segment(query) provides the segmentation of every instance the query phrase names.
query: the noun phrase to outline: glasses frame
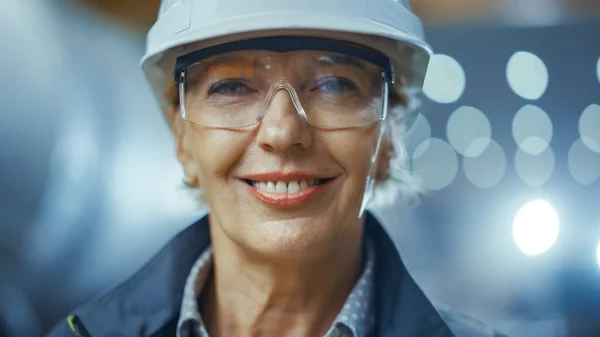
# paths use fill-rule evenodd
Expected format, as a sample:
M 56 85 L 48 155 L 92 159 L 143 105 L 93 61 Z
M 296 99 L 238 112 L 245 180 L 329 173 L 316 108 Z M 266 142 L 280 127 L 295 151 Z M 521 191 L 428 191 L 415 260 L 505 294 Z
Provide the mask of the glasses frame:
M 174 80 L 178 91 L 181 115 L 184 120 L 200 125 L 211 126 L 186 119 L 185 102 L 185 84 L 188 67 L 195 65 L 203 60 L 216 55 L 230 52 L 248 50 L 265 50 L 279 52 L 286 52 L 302 50 L 326 51 L 334 52 L 362 59 L 376 65 L 381 69 L 382 89 L 382 95 L 381 110 L 379 120 L 346 127 L 326 127 L 315 125 L 317 127 L 327 129 L 340 129 L 364 126 L 380 121 L 384 121 L 387 117 L 388 108 L 389 86 L 394 84 L 395 75 L 390 59 L 380 52 L 326 39 L 307 37 L 289 37 L 271 37 L 237 41 L 201 49 L 181 56 L 177 58 L 174 73 Z M 300 116 L 308 123 L 312 124 L 308 116 L 300 104 L 295 90 L 288 82 L 280 81 L 273 84 L 270 89 L 270 97 L 266 102 L 263 110 L 253 123 L 242 126 L 226 127 L 233 129 L 240 129 L 255 125 L 260 122 L 265 115 L 271 103 L 275 91 L 282 89 L 288 91 Z

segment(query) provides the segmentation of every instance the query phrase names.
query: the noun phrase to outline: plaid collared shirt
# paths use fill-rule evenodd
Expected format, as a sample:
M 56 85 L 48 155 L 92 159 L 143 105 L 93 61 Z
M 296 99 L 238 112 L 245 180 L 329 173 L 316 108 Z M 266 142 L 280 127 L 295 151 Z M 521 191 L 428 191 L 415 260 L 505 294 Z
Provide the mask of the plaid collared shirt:
M 375 321 L 372 302 L 374 282 L 373 271 L 375 260 L 375 253 L 372 243 L 368 241 L 365 267 L 360 277 L 332 325 L 324 337 L 368 337 L 373 330 Z M 209 337 L 198 307 L 198 299 L 200 295 L 212 268 L 212 248 L 208 247 L 195 263 L 191 270 L 186 282 L 177 329 L 177 337 Z

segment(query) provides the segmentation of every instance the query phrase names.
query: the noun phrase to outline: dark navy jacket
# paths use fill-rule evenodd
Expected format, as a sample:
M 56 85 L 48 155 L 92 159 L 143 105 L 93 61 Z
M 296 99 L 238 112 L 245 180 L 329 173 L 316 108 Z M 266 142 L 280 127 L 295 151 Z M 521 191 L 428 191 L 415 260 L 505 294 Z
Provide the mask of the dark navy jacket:
M 47 337 L 174 337 L 180 309 L 185 281 L 194 263 L 210 242 L 208 218 L 204 217 L 178 235 L 138 272 L 122 284 L 105 294 L 75 310 L 64 320 L 57 325 Z M 368 213 L 365 225 L 365 235 L 371 239 L 376 251 L 375 278 L 375 306 L 377 322 L 376 337 L 506 337 L 491 330 L 484 325 L 455 311 L 436 309 L 419 288 L 407 271 L 392 241 L 375 217 Z

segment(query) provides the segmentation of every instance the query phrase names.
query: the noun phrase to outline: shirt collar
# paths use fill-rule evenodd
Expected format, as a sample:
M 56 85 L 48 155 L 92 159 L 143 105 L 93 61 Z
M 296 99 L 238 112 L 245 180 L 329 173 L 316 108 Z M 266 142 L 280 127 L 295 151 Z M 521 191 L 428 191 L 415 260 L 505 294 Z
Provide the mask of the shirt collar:
M 366 263 L 359 279 L 352 290 L 325 337 L 337 336 L 337 330 L 344 329 L 351 331 L 351 337 L 365 337 L 374 327 L 373 293 L 374 279 L 373 272 L 375 261 L 375 251 L 371 242 L 367 239 L 366 256 Z M 177 337 L 187 337 L 191 334 L 200 337 L 209 337 L 202 319 L 198 305 L 198 299 L 206 282 L 212 268 L 212 249 L 210 245 L 200 256 L 192 267 L 185 284 L 179 320 L 177 326 Z
M 193 329 L 198 336 L 204 336 L 208 337 L 200 312 L 198 305 L 198 299 L 200 295 L 212 268 L 212 247 L 208 246 L 193 265 L 190 272 L 185 285 L 181 307 L 179 320 L 177 326 L 177 337 L 185 337 L 189 335 L 188 331 Z
M 367 240 L 366 255 L 366 263 L 359 279 L 351 292 L 347 298 L 342 309 L 334 321 L 332 325 L 331 329 L 335 329 L 337 325 L 342 325 L 351 330 L 353 337 L 363 337 L 368 335 L 372 331 L 374 323 L 373 296 L 374 281 L 373 272 L 375 261 L 375 251 L 370 240 Z M 330 331 L 326 336 L 334 335 Z

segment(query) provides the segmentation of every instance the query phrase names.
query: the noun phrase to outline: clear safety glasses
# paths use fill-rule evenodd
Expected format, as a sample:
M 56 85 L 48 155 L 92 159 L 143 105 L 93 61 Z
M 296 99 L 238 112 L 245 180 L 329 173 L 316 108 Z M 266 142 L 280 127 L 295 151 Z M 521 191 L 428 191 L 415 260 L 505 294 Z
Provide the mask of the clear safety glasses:
M 240 41 L 204 49 L 179 57 L 176 64 L 175 79 L 179 92 L 180 109 L 183 118 L 190 122 L 210 127 L 225 128 L 242 128 L 252 126 L 260 122 L 271 109 L 293 107 L 304 121 L 316 127 L 329 129 L 355 127 L 369 124 L 386 119 L 389 85 L 393 83 L 393 71 L 388 58 L 378 52 L 347 44 L 321 39 L 297 37 L 274 37 Z

